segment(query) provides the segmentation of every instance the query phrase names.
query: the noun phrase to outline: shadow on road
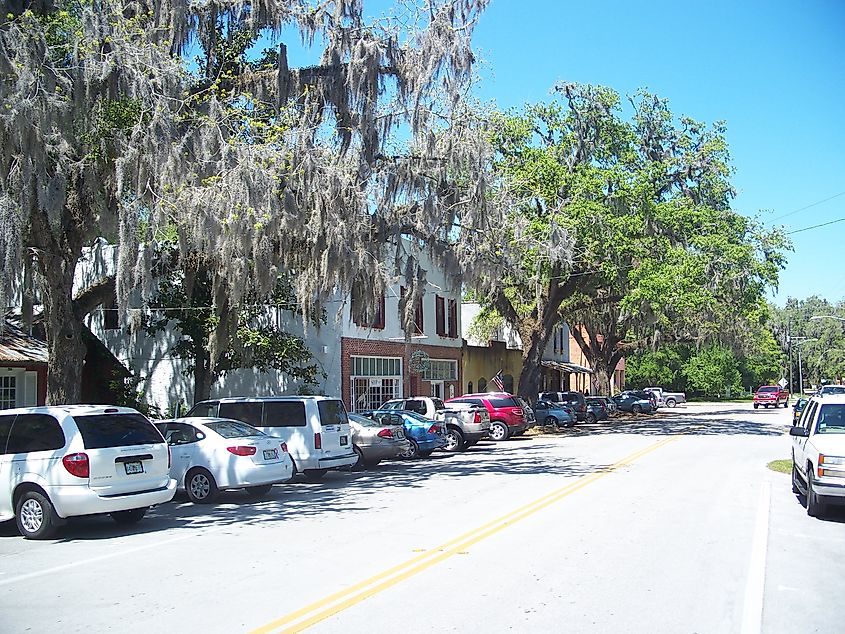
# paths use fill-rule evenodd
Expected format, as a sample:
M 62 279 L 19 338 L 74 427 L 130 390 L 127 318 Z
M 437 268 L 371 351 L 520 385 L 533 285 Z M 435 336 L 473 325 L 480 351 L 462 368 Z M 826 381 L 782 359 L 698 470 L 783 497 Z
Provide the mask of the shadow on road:
M 463 453 L 450 454 L 439 452 L 428 458 L 410 461 L 389 461 L 365 472 L 329 472 L 321 482 L 308 482 L 298 477 L 291 483 L 274 486 L 270 493 L 260 500 L 250 499 L 243 490 L 223 491 L 213 505 L 197 505 L 189 502 L 184 494 L 177 494 L 173 501 L 150 510 L 139 524 L 129 527 L 118 526 L 108 516 L 72 517 L 60 531 L 58 542 L 110 539 L 128 535 L 158 532 L 167 529 L 218 529 L 253 524 L 272 525 L 293 518 L 335 516 L 341 514 L 352 516 L 357 512 L 394 511 L 404 503 L 402 498 L 407 492 L 422 487 L 429 478 L 463 479 L 507 475 L 551 474 L 577 477 L 605 469 L 610 465 L 584 464 L 575 459 L 563 459 L 555 452 L 553 440 L 520 437 L 502 443 L 482 442 Z M 0 524 L 0 538 L 18 536 L 13 522 Z M 375 503 L 377 493 L 385 489 L 392 489 L 398 495 Z M 415 501 L 409 498 L 406 504 L 414 505 Z

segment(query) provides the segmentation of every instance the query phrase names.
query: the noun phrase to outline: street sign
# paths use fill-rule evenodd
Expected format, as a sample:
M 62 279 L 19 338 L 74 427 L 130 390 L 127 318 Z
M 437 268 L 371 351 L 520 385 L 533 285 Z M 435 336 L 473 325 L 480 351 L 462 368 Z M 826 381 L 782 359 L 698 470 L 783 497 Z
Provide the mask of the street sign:
M 787 381 L 785 378 L 781 378 L 778 382 L 778 384 L 782 389 L 786 387 L 787 383 Z

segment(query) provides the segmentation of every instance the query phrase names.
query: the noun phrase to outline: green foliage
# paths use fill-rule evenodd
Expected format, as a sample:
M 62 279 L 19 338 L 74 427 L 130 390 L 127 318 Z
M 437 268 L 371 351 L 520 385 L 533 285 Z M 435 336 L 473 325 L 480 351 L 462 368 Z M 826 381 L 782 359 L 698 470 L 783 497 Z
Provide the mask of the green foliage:
M 469 337 L 479 341 L 486 342 L 494 338 L 495 333 L 501 328 L 504 323 L 502 316 L 494 309 L 481 311 L 472 321 L 467 330 Z
M 649 349 L 637 351 L 625 358 L 625 377 L 626 387 L 635 388 L 641 388 L 649 386 L 659 386 L 671 391 L 686 391 L 686 377 L 682 371 L 691 354 L 689 346 L 683 345 L 665 345 L 656 350 Z
M 742 380 L 738 361 L 730 350 L 724 347 L 712 346 L 692 356 L 682 369 L 682 373 L 686 377 L 690 391 L 698 392 L 708 397 L 718 397 L 727 393 L 738 394 L 743 391 Z

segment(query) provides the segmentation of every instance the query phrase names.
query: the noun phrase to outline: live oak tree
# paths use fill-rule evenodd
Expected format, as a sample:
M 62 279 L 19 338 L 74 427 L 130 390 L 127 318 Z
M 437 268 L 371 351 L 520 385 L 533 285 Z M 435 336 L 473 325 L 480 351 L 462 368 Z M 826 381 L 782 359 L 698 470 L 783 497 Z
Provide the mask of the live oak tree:
M 292 272 L 293 290 L 304 315 L 320 310 L 320 297 L 359 282 L 373 299 L 397 276 L 406 278 L 406 309 L 423 291 L 426 281 L 416 253 L 426 241 L 452 239 L 459 247 L 434 250 L 434 261 L 457 273 L 478 252 L 479 232 L 492 213 L 485 133 L 463 105 L 474 58 L 468 42 L 485 0 L 436 0 L 398 6 L 392 13 L 369 19 L 360 0 L 305 1 L 71 0 L 4 0 L 0 6 L 0 258 L 3 262 L 2 298 L 19 290 L 24 261 L 34 256 L 49 338 L 48 402 L 78 402 L 82 353 L 81 314 L 72 307 L 73 276 L 84 245 L 98 235 L 112 235 L 118 242 L 117 298 L 124 311 L 137 288 L 143 301 L 150 299 L 156 227 L 177 225 L 181 252 L 203 252 L 212 276 L 212 306 L 217 325 L 207 346 L 212 366 L 219 363 L 237 332 L 241 309 L 249 297 L 270 295 L 281 272 Z M 290 68 L 283 35 L 293 34 L 318 55 L 310 67 Z M 245 51 L 261 37 L 272 43 L 274 51 L 251 58 Z
M 677 337 L 707 337 L 710 329 L 732 329 L 723 319 L 736 311 L 731 306 L 738 301 L 746 311 L 759 303 L 764 288 L 775 281 L 784 245 L 780 236 L 760 233 L 754 224 L 732 211 L 729 157 L 722 124 L 707 126 L 691 119 L 674 117 L 665 101 L 642 91 L 630 99 L 631 114 L 625 117 L 619 95 L 609 88 L 561 83 L 554 102 L 526 107 L 523 113 L 503 115 L 494 129 L 498 173 L 515 194 L 528 202 L 515 206 L 499 235 L 519 256 L 498 279 L 484 280 L 476 289 L 486 307 L 514 325 L 523 343 L 523 368 L 519 384 L 520 395 L 531 398 L 538 392 L 542 355 L 556 323 L 565 318 L 595 371 L 596 389 L 607 394 L 610 378 L 626 347 L 633 348 L 662 331 Z

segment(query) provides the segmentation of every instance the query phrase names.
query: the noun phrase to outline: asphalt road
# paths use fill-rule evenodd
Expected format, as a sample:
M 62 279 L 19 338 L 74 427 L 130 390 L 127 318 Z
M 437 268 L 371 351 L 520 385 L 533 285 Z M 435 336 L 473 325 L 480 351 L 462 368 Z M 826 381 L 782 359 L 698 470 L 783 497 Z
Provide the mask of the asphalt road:
M 194 506 L 182 498 L 152 510 L 140 525 L 121 529 L 104 516 L 71 521 L 56 541 L 34 542 L 20 539 L 11 523 L 0 524 L 0 632 L 275 632 L 279 631 L 344 632 L 839 632 L 845 630 L 845 604 L 838 598 L 845 573 L 845 510 L 834 510 L 823 521 L 809 518 L 790 488 L 789 476 L 766 469 L 768 461 L 790 457 L 789 410 L 752 410 L 750 405 L 692 405 L 645 416 L 583 426 L 556 436 L 524 437 L 498 444 L 483 443 L 461 455 L 440 454 L 412 463 L 386 463 L 364 474 L 330 473 L 322 483 L 278 485 L 264 501 L 253 502 L 240 492 L 228 492 L 213 506 Z

